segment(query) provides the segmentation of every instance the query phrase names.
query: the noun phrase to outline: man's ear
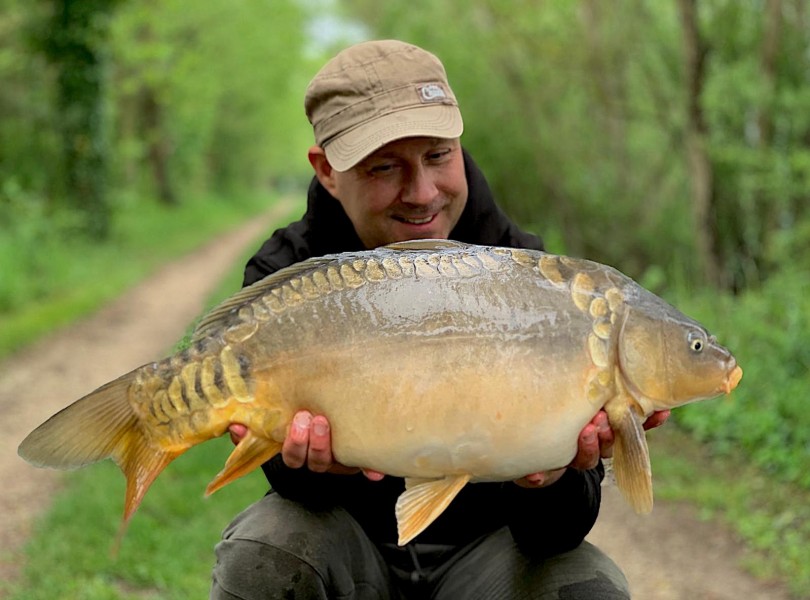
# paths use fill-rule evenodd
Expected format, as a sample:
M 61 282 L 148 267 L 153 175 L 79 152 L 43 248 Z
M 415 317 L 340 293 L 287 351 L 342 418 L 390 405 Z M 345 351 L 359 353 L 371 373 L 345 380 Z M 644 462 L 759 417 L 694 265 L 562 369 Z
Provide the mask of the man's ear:
M 308 159 L 314 170 L 316 176 L 321 184 L 332 196 L 337 197 L 336 191 L 335 172 L 325 154 L 324 150 L 319 146 L 312 146 L 308 152 Z

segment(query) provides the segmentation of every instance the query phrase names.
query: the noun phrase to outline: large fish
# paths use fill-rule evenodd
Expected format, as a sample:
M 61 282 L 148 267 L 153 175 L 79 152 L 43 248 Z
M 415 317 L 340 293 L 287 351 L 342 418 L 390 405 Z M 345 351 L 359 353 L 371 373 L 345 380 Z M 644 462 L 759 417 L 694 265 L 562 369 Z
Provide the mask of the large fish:
M 576 454 L 579 431 L 604 407 L 615 434 L 614 467 L 618 487 L 637 512 L 650 512 L 653 498 L 649 457 L 642 423 L 652 412 L 731 392 L 743 375 L 734 358 L 703 327 L 613 268 L 593 262 L 534 251 L 425 240 L 400 243 L 374 250 L 311 259 L 278 272 L 232 296 L 199 323 L 189 349 L 121 376 L 62 410 L 32 432 L 19 446 L 19 454 L 34 465 L 68 470 L 112 457 L 128 479 L 123 524 L 130 519 L 154 479 L 171 461 L 192 446 L 225 433 L 230 423 L 243 423 L 250 429 L 207 489 L 208 494 L 252 470 L 279 452 L 294 413 L 302 408 L 326 416 L 331 424 L 334 458 L 340 462 L 406 478 L 406 490 L 395 505 L 401 545 L 425 530 L 469 481 L 505 481 L 567 465 Z

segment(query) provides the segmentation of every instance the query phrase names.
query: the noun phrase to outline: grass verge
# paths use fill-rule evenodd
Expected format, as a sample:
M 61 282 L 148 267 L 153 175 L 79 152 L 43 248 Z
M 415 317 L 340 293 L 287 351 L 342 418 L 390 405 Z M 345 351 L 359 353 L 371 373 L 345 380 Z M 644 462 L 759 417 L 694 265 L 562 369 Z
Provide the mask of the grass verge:
M 47 515 L 39 521 L 27 548 L 27 561 L 22 580 L 5 591 L 12 600 L 41 600 L 58 598 L 68 600 L 200 599 L 208 596 L 214 559 L 213 548 L 225 526 L 253 500 L 258 500 L 268 487 L 261 471 L 256 471 L 207 498 L 203 498 L 203 491 L 233 449 L 229 440 L 221 438 L 193 448 L 175 461 L 155 482 L 131 522 L 116 557 L 111 554 L 122 512 L 125 484 L 120 471 L 108 461 L 65 477 L 66 487 L 57 497 Z
M 76 600 L 194 599 L 208 597 L 214 557 L 213 549 L 226 525 L 253 500 L 257 500 L 267 491 L 267 483 L 262 473 L 257 470 L 208 498 L 202 498 L 205 487 L 218 471 L 233 448 L 229 440 L 221 438 L 193 448 L 173 462 L 153 484 L 130 524 L 117 556 L 113 556 L 112 551 L 123 508 L 125 484 L 122 474 L 112 463 L 106 462 L 64 476 L 65 487 L 57 494 L 48 513 L 39 519 L 25 552 L 26 563 L 21 579 L 13 584 L 0 582 L 0 596 L 15 600 L 63 599 Z M 241 287 L 243 265 L 255 249 L 251 248 L 218 285 L 205 305 L 211 307 Z
M 208 239 L 267 209 L 276 199 L 269 195 L 252 195 L 226 201 L 200 197 L 175 207 L 165 207 L 150 203 L 123 203 L 116 215 L 113 234 L 109 240 L 101 243 L 52 232 L 44 222 L 39 224 L 36 235 L 27 235 L 16 230 L 0 241 L 0 271 L 3 275 L 0 299 L 0 359 L 49 332 L 99 308 L 163 263 L 195 248 Z
M 718 520 L 734 531 L 744 542 L 746 550 L 745 568 L 764 580 L 774 579 L 786 582 L 797 598 L 810 598 L 810 564 L 807 559 L 810 554 L 810 492 L 797 486 L 778 481 L 738 456 L 712 454 L 706 446 L 696 441 L 674 424 L 668 424 L 651 434 L 655 439 L 650 445 L 657 498 L 691 503 L 697 507 L 701 518 Z

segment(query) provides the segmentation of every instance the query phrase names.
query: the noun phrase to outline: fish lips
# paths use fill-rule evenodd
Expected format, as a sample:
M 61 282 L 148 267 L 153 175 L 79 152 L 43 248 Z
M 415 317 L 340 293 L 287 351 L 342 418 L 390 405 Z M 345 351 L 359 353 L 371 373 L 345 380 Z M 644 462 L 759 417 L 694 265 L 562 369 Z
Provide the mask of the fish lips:
M 737 387 L 743 375 L 743 371 L 739 365 L 734 364 L 733 369 L 729 373 L 721 389 L 725 394 L 728 394 Z

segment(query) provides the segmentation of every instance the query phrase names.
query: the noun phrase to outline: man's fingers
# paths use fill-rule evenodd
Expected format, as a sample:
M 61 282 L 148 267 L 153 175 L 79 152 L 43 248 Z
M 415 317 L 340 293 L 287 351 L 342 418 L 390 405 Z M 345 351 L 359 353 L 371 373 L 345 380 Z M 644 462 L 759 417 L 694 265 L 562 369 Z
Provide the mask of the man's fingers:
M 614 433 L 609 423 L 607 415 L 605 411 L 599 411 L 592 421 L 597 429 L 598 442 L 599 446 L 599 451 L 601 458 L 609 458 L 613 456 Z
M 581 432 L 578 441 L 578 452 L 574 459 L 570 464 L 571 467 L 582 470 L 594 468 L 598 463 L 600 456 L 600 446 L 597 426 L 590 422 Z
M 385 475 L 381 472 L 368 469 L 362 469 L 363 474 L 371 481 L 379 481 L 383 479 Z
M 529 475 L 515 481 L 516 484 L 527 489 L 538 488 L 542 487 L 546 479 L 546 473 L 542 472 Z
M 655 411 L 645 422 L 642 427 L 646 430 L 652 429 L 663 425 L 667 421 L 670 416 L 671 410 Z
M 292 468 L 299 468 L 305 466 L 313 472 L 328 472 L 336 474 L 351 474 L 358 473 L 360 469 L 353 467 L 347 467 L 335 462 L 331 449 L 331 432 L 328 420 L 325 416 L 319 415 L 313 416 L 309 411 L 301 410 L 294 415 L 289 431 L 282 445 L 282 457 L 286 465 Z M 381 473 L 371 470 L 362 470 L 368 480 L 379 481 L 385 476 Z
M 310 429 L 312 421 L 312 415 L 307 411 L 299 411 L 295 415 L 291 424 L 289 432 L 284 441 L 282 447 L 282 457 L 285 464 L 292 468 L 299 468 L 303 466 L 307 460 L 308 448 L 310 440 Z
M 563 468 L 544 472 L 540 472 L 528 475 L 515 481 L 518 486 L 529 489 L 538 489 L 551 485 L 560 479 L 567 469 Z
M 231 440 L 234 445 L 238 444 L 241 440 L 247 433 L 247 426 L 237 423 L 233 423 L 228 428 Z
M 323 416 L 319 415 L 312 418 L 311 422 L 309 440 L 309 446 L 307 456 L 307 465 L 309 469 L 315 472 L 326 472 L 332 464 L 333 460 L 331 449 L 331 434 L 328 420 Z

